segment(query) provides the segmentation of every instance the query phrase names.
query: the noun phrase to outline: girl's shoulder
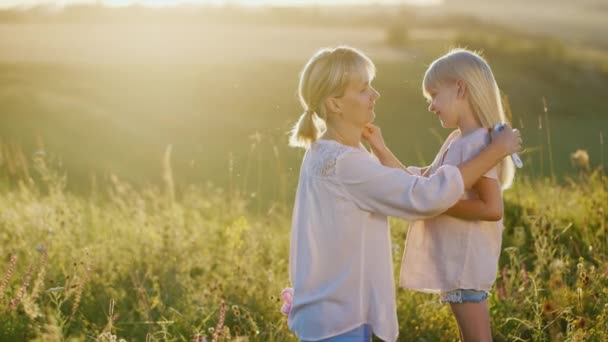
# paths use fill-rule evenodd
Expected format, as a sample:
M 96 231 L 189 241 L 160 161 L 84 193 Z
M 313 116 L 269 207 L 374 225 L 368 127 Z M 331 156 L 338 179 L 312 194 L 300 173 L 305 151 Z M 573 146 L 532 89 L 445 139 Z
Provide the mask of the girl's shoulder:
M 483 149 L 487 147 L 491 141 L 491 136 L 489 132 L 486 128 L 480 128 L 464 136 L 462 136 L 454 142 L 454 146 L 463 151 L 464 158 L 471 157 L 479 153 Z
M 452 138 L 452 142 L 457 142 L 460 144 L 479 144 L 486 143 L 486 144 L 490 142 L 490 134 L 487 129 L 482 127 L 475 130 L 465 135 L 461 134 L 460 130 L 455 130 L 448 138 Z
M 459 129 L 455 129 L 449 134 L 444 143 L 444 146 L 447 147 L 451 145 L 454 142 L 460 139 L 461 137 L 461 133 Z
M 443 152 L 451 146 L 451 144 L 458 140 L 461 134 L 459 129 L 454 129 L 448 136 L 445 140 L 441 148 L 440 149 L 438 154 L 443 154 Z
M 455 129 L 450 133 L 446 139 L 446 143 L 447 142 L 451 141 L 455 139 L 461 135 L 461 133 L 459 129 Z

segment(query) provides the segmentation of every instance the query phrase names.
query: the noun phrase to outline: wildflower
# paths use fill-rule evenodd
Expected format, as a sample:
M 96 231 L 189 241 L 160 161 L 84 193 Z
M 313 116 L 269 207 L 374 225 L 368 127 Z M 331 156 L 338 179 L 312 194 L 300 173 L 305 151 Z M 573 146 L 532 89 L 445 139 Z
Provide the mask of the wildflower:
M 585 273 L 584 271 L 580 273 L 580 277 L 583 284 L 586 285 L 589 283 L 589 279 L 590 279 L 586 272 Z
M 561 274 L 552 274 L 548 282 L 550 288 L 555 289 L 557 289 L 563 287 L 564 283 L 562 279 L 562 278 Z
M 44 285 L 44 279 L 46 274 L 47 252 L 46 248 L 43 246 L 39 246 L 40 255 L 39 268 L 35 282 L 32 291 L 30 295 L 34 302 L 37 298 Z
M 542 310 L 544 314 L 550 316 L 554 314 L 557 310 L 557 308 L 555 304 L 551 301 L 548 300 L 543 303 Z
M 219 320 L 214 330 L 213 335 L 212 341 L 217 341 L 218 337 L 222 336 L 224 330 L 223 329 L 225 319 L 226 305 L 225 301 L 222 300 L 220 307 L 220 315 Z
M 29 286 L 33 269 L 33 265 L 30 265 L 26 274 L 22 285 L 19 290 L 15 296 L 10 302 L 9 307 L 9 311 L 13 311 L 18 305 L 21 300 L 21 299 L 26 292 Z
M 570 155 L 570 159 L 573 166 L 582 171 L 583 170 L 589 170 L 589 156 L 587 150 L 577 149 L 575 152 Z
M 506 298 L 506 291 L 504 285 L 504 281 L 500 281 L 498 284 L 497 290 L 498 292 L 498 296 L 500 300 L 505 300 Z
M 551 268 L 552 272 L 561 272 L 564 270 L 565 266 L 564 261 L 560 259 L 556 259 L 552 261 L 550 265 L 550 270 Z
M 47 292 L 60 292 L 58 291 L 64 290 L 64 287 L 60 286 L 58 287 L 54 287 L 47 290 Z
M 578 328 L 583 329 L 587 326 L 587 320 L 583 317 L 578 317 L 580 318 L 575 321 L 575 324 Z
M 521 263 L 521 273 L 522 279 L 524 283 L 527 282 L 528 278 L 528 276 L 525 265 L 524 263 Z
M 205 335 L 200 334 L 196 334 L 193 339 L 193 342 L 207 342 L 206 337 Z
M 284 315 L 289 315 L 289 314 L 291 310 L 293 297 L 293 288 L 286 288 L 281 292 L 281 296 L 284 302 L 281 308 L 281 313 L 286 314 Z
M 0 297 L 1 299 L 4 295 L 4 291 L 8 285 L 8 283 L 13 274 L 17 259 L 17 255 L 13 253 L 10 257 L 9 264 L 7 271 L 0 285 Z

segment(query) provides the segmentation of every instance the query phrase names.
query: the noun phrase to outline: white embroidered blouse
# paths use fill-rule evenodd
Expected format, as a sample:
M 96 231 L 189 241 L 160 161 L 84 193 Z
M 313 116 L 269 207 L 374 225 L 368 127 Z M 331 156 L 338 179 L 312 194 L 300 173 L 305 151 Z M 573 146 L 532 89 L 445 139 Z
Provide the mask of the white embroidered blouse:
M 363 324 L 370 324 L 375 335 L 386 341 L 397 341 L 398 329 L 390 234 L 387 216 L 395 216 L 411 220 L 422 219 L 438 215 L 454 204 L 464 193 L 463 179 L 458 168 L 450 165 L 442 166 L 429 178 L 415 176 L 401 169 L 385 167 L 365 149 L 346 146 L 331 140 L 318 140 L 312 144 L 303 159 L 293 213 L 290 247 L 290 276 L 294 290 L 292 307 L 288 319 L 288 325 L 301 340 L 316 340 L 332 337 L 353 329 Z

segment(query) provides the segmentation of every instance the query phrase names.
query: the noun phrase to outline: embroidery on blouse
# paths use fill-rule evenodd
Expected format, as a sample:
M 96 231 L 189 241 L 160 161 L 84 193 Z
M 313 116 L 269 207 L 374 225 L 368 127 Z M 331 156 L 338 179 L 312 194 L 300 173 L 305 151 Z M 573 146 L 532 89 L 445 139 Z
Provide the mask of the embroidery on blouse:
M 339 156 L 348 151 L 353 150 L 353 148 L 336 143 L 330 142 L 324 142 L 322 143 L 316 143 L 311 146 L 311 149 L 313 153 L 310 168 L 311 174 L 320 177 L 331 177 L 336 175 L 336 163 Z

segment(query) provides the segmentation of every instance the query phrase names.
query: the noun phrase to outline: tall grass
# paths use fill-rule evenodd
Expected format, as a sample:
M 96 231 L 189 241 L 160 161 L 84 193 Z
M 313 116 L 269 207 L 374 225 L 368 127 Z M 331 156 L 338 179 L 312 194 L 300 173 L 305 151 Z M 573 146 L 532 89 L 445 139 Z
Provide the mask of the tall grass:
M 279 293 L 288 283 L 288 257 L 291 190 L 285 187 L 295 175 L 278 172 L 276 184 L 261 184 L 255 170 L 261 170 L 256 149 L 262 149 L 263 138 L 256 137 L 244 183 L 255 180 L 257 188 L 271 185 L 277 200 L 265 203 L 258 202 L 236 182 L 225 189 L 209 184 L 192 184 L 176 189 L 171 168 L 171 149 L 167 148 L 162 162 L 163 184 L 137 187 L 110 174 L 107 187 L 95 189 L 90 196 L 76 195 L 66 190 L 67 177 L 57 160 L 43 153 L 26 158 L 20 150 L 3 146 L 0 194 L 0 244 L 4 261 L 0 265 L 0 340 L 77 341 L 91 340 L 202 341 L 296 341 L 280 312 Z M 550 180 L 518 177 L 512 189 L 505 193 L 505 228 L 503 250 L 497 282 L 490 300 L 494 338 L 498 341 L 603 341 L 608 339 L 608 236 L 606 229 L 608 178 L 599 167 L 594 170 L 582 169 L 579 175 L 557 183 Z M 449 309 L 432 296 L 399 289 L 397 294 L 401 341 L 457 340 L 456 326 Z M 407 223 L 396 218 L 392 223 L 394 262 L 397 269 L 401 258 Z M 277 149 L 266 148 L 276 152 L 277 171 L 282 168 Z

